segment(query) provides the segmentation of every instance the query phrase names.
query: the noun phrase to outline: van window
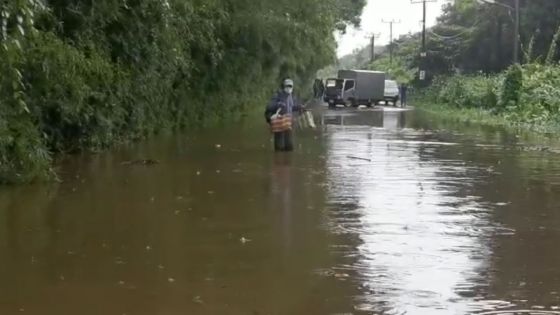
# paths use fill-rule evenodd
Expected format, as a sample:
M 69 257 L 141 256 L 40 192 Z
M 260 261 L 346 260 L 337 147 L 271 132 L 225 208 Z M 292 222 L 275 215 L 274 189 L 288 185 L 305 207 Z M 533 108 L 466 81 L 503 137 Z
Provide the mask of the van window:
M 326 83 L 326 87 L 329 88 L 334 88 L 341 89 L 343 84 L 343 80 L 335 79 L 328 79 Z
M 391 80 L 387 80 L 386 82 L 386 86 L 389 88 L 398 88 L 398 85 L 396 81 Z
M 355 84 L 355 82 L 350 80 L 345 82 L 345 86 L 344 90 L 347 91 L 353 88 L 354 88 Z

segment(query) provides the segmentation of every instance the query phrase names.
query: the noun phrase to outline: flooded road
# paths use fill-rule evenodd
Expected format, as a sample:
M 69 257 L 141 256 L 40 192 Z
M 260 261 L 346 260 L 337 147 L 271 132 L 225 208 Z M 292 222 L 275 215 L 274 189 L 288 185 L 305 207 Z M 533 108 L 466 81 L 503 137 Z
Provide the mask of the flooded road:
M 299 132 L 294 154 L 272 154 L 270 138 L 261 122 L 215 128 L 173 137 L 161 137 L 101 154 L 67 158 L 60 166 L 62 183 L 0 189 L 0 314 L 114 314 L 119 315 L 186 314 L 560 314 L 560 154 L 541 149 L 506 131 L 437 120 L 420 112 L 389 110 L 382 111 L 322 110 L 315 114 L 320 130 Z M 129 164 L 124 161 L 150 158 L 160 162 L 153 165 Z

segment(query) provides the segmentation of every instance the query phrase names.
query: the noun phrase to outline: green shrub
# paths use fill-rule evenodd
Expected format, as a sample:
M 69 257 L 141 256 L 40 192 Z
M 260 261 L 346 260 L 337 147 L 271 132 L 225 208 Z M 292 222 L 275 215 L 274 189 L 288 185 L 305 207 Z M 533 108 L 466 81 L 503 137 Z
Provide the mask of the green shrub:
M 483 76 L 457 76 L 436 78 L 430 88 L 425 92 L 425 96 L 422 102 L 425 103 L 430 100 L 435 100 L 437 103 L 457 108 L 478 108 L 489 109 L 489 113 L 503 116 L 506 120 L 513 124 L 548 125 L 560 123 L 560 66 L 544 65 L 533 63 L 522 66 L 516 65 L 511 67 L 503 74 L 489 77 Z
M 506 71 L 504 75 L 503 82 L 500 88 L 500 96 L 498 104 L 498 109 L 503 110 L 508 107 L 513 107 L 517 106 L 520 98 L 521 91 L 523 84 L 523 72 L 521 67 L 517 64 L 515 64 Z
M 496 92 L 498 79 L 494 77 L 478 76 L 468 76 L 458 75 L 450 77 L 442 77 L 435 79 L 432 89 L 437 90 L 437 102 L 447 104 L 456 107 L 481 108 L 495 108 L 497 100 Z
M 548 123 L 552 121 L 558 121 L 560 117 L 560 82 L 560 67 L 556 66 L 546 66 L 538 64 L 525 65 L 523 69 L 524 76 L 523 85 L 519 90 L 519 101 L 517 107 L 511 110 L 508 114 L 514 120 L 526 123 L 537 124 Z
M 19 0 L 0 3 L 0 183 L 29 181 L 52 176 L 51 163 L 53 154 L 83 150 L 97 150 L 127 139 L 135 139 L 163 131 L 200 125 L 240 116 L 246 111 L 263 104 L 282 76 L 291 75 L 303 88 L 317 71 L 335 59 L 335 30 L 358 22 L 366 0 L 341 2 L 337 0 L 238 1 L 224 0 L 145 0 L 141 1 L 87 0 L 51 1 Z

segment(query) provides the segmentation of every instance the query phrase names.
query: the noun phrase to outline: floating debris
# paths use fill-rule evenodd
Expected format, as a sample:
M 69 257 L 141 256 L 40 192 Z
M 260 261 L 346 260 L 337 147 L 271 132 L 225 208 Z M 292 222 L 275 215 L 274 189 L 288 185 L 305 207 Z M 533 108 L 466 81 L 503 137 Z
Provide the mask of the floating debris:
M 137 159 L 139 160 L 135 160 L 125 161 L 120 164 L 123 165 L 147 165 L 145 166 L 155 165 L 161 163 L 157 160 L 153 159 Z
M 367 158 L 358 157 L 354 156 L 347 156 L 347 158 L 358 160 L 360 160 L 365 161 L 372 162 L 372 160 Z
M 244 244 L 245 244 L 252 241 L 253 240 L 248 239 L 244 237 L 241 237 L 240 240 L 241 243 Z
M 170 283 L 174 283 L 175 281 L 175 279 L 170 277 L 169 279 L 168 277 L 168 282 Z
M 350 277 L 350 275 L 345 273 L 335 273 L 334 276 L 336 278 L 342 279 Z
M 192 301 L 195 303 L 200 304 L 204 304 L 204 303 L 200 296 L 197 296 L 193 297 Z

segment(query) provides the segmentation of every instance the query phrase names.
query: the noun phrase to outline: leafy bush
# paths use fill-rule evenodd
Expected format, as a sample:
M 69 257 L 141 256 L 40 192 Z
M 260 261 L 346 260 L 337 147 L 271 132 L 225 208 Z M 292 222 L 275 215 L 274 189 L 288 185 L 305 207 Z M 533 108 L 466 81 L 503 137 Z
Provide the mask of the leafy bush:
M 519 90 L 519 101 L 516 107 L 507 114 L 513 120 L 525 123 L 540 124 L 560 121 L 560 87 L 560 67 L 556 66 L 549 66 L 537 64 L 525 65 L 523 69 L 524 76 L 523 85 Z
M 513 107 L 517 105 L 519 101 L 522 85 L 523 87 L 523 72 L 521 67 L 517 64 L 515 64 L 506 71 L 504 75 L 503 82 L 500 88 L 500 96 L 498 104 L 498 109 L 503 110 L 508 107 Z
M 480 76 L 468 76 L 458 75 L 450 77 L 440 77 L 434 80 L 432 87 L 436 92 L 438 102 L 458 107 L 479 108 L 495 108 L 497 101 L 498 78 L 494 77 Z
M 502 116 L 512 124 L 547 125 L 560 123 L 560 66 L 545 65 L 534 63 L 521 66 L 516 65 L 511 67 L 503 74 L 489 77 L 483 76 L 457 76 L 437 78 L 428 90 L 429 97 L 438 103 L 459 108 L 478 108 L 489 109 L 491 113 Z M 424 98 L 424 102 L 429 99 Z
M 346 24 L 357 24 L 366 0 L 264 0 L 260 1 L 204 0 L 146 0 L 142 1 L 88 0 L 49 1 L 31 0 L 3 1 L 0 9 L 0 183 L 29 181 L 50 176 L 52 154 L 88 149 L 100 149 L 125 139 L 134 139 L 165 130 L 186 127 L 238 116 L 256 104 L 262 104 L 266 94 L 271 93 L 280 77 L 290 75 L 302 86 L 322 67 L 335 59 L 334 30 L 344 30 Z

